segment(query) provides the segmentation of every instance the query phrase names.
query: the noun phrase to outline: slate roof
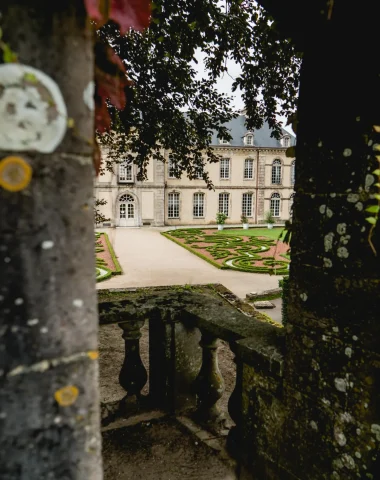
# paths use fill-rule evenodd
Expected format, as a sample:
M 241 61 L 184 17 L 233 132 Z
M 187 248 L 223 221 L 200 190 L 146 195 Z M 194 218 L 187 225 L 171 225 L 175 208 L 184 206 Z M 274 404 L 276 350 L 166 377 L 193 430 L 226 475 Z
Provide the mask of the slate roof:
M 244 135 L 248 132 L 245 124 L 246 116 L 242 114 L 225 124 L 229 129 L 233 138 L 226 146 L 245 146 L 244 141 Z M 253 146 L 256 147 L 283 148 L 280 141 L 272 137 L 271 136 L 271 131 L 267 123 L 265 122 L 262 128 L 253 131 L 254 138 L 253 139 Z M 296 137 L 284 129 L 282 129 L 284 134 L 290 137 L 290 144 L 291 146 L 295 145 Z M 222 145 L 214 132 L 212 139 L 212 145 Z

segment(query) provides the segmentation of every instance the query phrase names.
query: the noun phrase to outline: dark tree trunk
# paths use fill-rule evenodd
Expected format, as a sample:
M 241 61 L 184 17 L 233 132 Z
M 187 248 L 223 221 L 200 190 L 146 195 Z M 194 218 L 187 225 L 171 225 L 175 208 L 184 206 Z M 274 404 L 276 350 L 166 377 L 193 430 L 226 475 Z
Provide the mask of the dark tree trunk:
M 52 153 L 0 151 L 0 161 L 9 154 L 20 156 L 32 166 L 33 174 L 30 185 L 17 193 L 0 188 L 0 476 L 1 480 L 84 479 L 98 480 L 102 478 L 101 465 L 98 404 L 97 315 L 95 280 L 93 217 L 93 169 L 92 164 L 93 114 L 84 101 L 84 90 L 93 79 L 93 60 L 92 37 L 87 21 L 82 1 L 69 0 L 49 1 L 3 0 L 0 7 L 4 39 L 17 54 L 20 62 L 40 70 L 55 80 L 63 94 L 69 117 L 73 119 L 75 127 L 67 131 L 63 140 Z M 15 109 L 19 107 L 15 96 Z
M 369 214 L 364 211 L 367 206 L 376 203 L 370 196 L 376 191 L 371 173 L 378 165 L 373 147 L 380 139 L 374 132 L 373 125 L 380 125 L 380 64 L 376 52 L 378 41 L 378 2 L 354 3 L 335 1 L 328 21 L 326 7 L 318 28 L 305 44 L 298 115 L 296 199 L 294 206 L 293 234 L 291 246 L 290 295 L 288 307 L 287 346 L 285 391 L 289 410 L 288 421 L 282 447 L 281 464 L 300 478 L 317 479 L 337 479 L 376 478 L 379 474 L 380 406 L 380 224 L 375 230 L 373 240 L 377 255 L 371 250 L 368 238 L 370 226 L 365 219 Z

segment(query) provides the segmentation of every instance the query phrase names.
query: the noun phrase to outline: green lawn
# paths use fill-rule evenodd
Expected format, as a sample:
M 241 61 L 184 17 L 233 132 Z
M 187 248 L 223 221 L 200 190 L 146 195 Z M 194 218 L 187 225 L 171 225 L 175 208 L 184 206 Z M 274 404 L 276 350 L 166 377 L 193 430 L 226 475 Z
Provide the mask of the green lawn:
M 221 231 L 215 230 L 218 235 L 225 235 L 248 236 L 263 236 L 274 239 L 278 239 L 279 236 L 283 230 L 283 227 L 280 227 L 271 229 L 265 228 L 251 228 L 247 230 L 239 229 L 225 229 Z

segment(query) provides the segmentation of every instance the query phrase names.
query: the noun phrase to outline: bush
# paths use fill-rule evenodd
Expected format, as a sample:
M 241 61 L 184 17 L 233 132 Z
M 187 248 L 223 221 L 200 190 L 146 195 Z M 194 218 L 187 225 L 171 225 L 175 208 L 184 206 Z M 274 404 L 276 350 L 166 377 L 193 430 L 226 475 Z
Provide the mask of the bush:
M 247 224 L 248 223 L 248 219 L 245 215 L 241 215 L 241 221 L 243 224 Z
M 264 218 L 265 222 L 269 224 L 273 224 L 275 223 L 275 219 L 272 214 L 271 211 L 267 211 L 264 216 Z
M 218 212 L 216 215 L 216 222 L 221 225 L 225 224 L 226 218 L 227 220 L 227 215 L 221 212 Z

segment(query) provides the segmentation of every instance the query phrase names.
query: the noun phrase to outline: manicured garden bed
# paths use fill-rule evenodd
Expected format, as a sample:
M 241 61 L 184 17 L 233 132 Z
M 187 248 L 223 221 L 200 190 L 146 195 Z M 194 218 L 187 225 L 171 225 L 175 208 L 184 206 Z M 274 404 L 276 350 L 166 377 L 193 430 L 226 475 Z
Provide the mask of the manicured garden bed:
M 288 275 L 289 256 L 287 254 L 289 246 L 277 239 L 281 232 L 281 229 L 271 230 L 263 229 L 214 231 L 214 229 L 180 229 L 162 232 L 162 234 L 218 268 L 236 270 L 257 273 L 269 273 L 279 275 Z
M 121 268 L 111 244 L 108 237 L 107 233 L 95 233 L 95 237 L 96 265 L 96 282 L 103 281 L 109 278 L 113 275 L 121 274 L 122 272 Z

